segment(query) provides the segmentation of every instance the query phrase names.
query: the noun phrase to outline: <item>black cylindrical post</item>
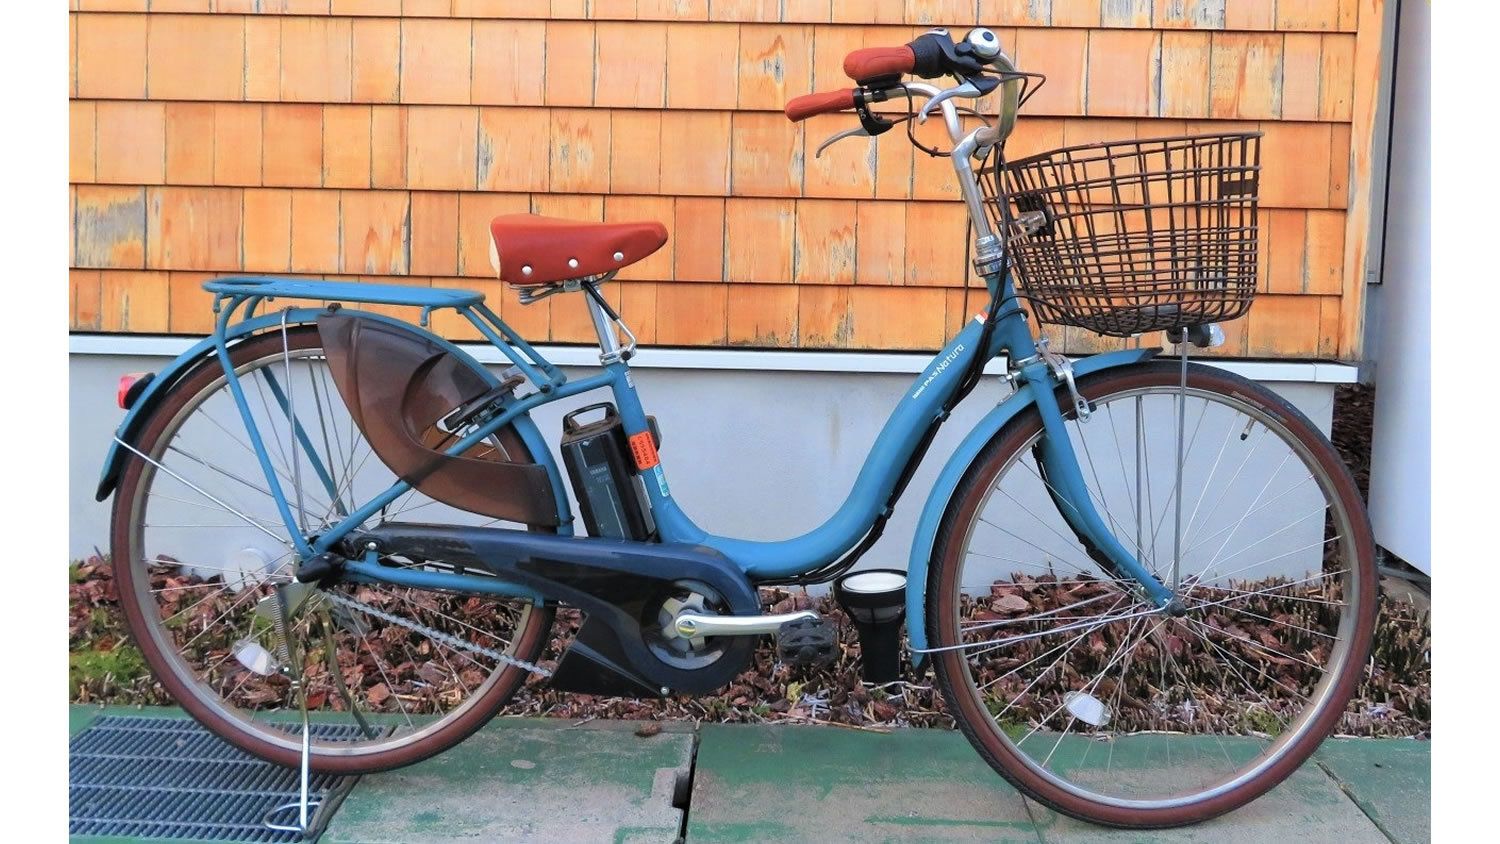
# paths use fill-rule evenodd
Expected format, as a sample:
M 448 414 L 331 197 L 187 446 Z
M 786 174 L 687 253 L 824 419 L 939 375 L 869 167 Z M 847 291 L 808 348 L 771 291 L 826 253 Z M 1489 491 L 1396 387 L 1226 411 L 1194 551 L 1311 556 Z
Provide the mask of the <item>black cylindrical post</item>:
M 834 582 L 835 598 L 848 615 L 858 631 L 865 682 L 884 683 L 900 680 L 901 627 L 904 620 L 906 576 L 902 570 L 876 569 L 853 572 Z

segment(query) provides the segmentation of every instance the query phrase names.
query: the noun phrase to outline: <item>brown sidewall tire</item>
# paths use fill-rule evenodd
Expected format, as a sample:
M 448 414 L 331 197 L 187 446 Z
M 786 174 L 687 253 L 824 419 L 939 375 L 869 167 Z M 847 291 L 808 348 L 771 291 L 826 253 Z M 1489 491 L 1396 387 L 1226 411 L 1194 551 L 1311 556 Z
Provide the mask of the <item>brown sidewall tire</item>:
M 1095 804 L 1038 776 L 990 724 L 990 713 L 969 691 L 962 650 L 934 653 L 934 665 L 941 691 L 961 730 L 988 764 L 1022 792 L 1061 813 L 1093 823 L 1126 828 L 1163 828 L 1197 823 L 1243 806 L 1267 792 L 1299 768 L 1337 725 L 1358 684 L 1369 651 L 1376 611 L 1375 545 L 1363 504 L 1351 473 L 1331 445 L 1304 415 L 1271 391 L 1248 380 L 1216 368 L 1191 365 L 1188 386 L 1223 393 L 1251 403 L 1275 419 L 1306 444 L 1333 482 L 1334 491 L 1351 515 L 1359 578 L 1359 607 L 1349 654 L 1331 692 L 1330 701 L 1344 704 L 1326 706 L 1302 738 L 1271 767 L 1251 781 L 1211 799 L 1172 808 L 1133 809 Z M 937 536 L 928 582 L 928 638 L 933 647 L 956 644 L 945 631 L 956 629 L 956 601 L 951 600 L 961 569 L 960 546 L 984 494 L 1016 449 L 1028 441 L 1041 427 L 1040 413 L 1033 407 L 1009 422 L 981 452 L 953 495 Z M 1176 363 L 1154 362 L 1100 373 L 1080 380 L 1080 391 L 1087 396 L 1104 396 L 1144 386 L 1178 386 L 1181 371 Z M 1072 410 L 1065 391 L 1055 397 L 1064 415 Z
M 136 596 L 136 573 L 132 564 L 130 514 L 146 462 L 132 454 L 127 457 L 114 497 L 111 526 L 112 565 L 128 627 L 155 675 L 173 699 L 206 728 L 230 744 L 253 755 L 281 765 L 299 766 L 300 752 L 270 742 L 244 730 L 213 711 L 171 668 L 176 657 L 160 652 L 141 609 Z M 496 716 L 526 679 L 527 671 L 507 665 L 489 689 L 467 706 L 461 714 L 421 740 L 392 749 L 353 756 L 310 756 L 310 766 L 313 771 L 346 775 L 372 773 L 413 764 L 456 745 Z M 167 426 L 186 403 L 224 374 L 215 357 L 194 366 L 165 396 L 133 444 L 148 455 Z M 532 605 L 524 630 L 518 632 L 515 656 L 533 663 L 540 657 L 552 626 L 554 611 L 542 605 Z M 230 349 L 235 366 L 281 351 L 282 336 L 277 332 L 248 339 Z M 287 346 L 293 350 L 322 347 L 315 327 L 291 328 Z M 531 457 L 517 436 L 516 444 L 530 461 Z

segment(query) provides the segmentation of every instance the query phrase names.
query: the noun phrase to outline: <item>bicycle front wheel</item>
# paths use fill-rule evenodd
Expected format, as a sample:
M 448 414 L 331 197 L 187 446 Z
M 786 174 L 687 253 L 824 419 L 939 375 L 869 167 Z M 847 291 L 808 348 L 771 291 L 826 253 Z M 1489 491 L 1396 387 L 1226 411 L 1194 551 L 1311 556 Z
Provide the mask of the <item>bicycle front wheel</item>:
M 112 562 L 128 626 L 160 683 L 186 710 L 215 734 L 245 751 L 280 764 L 297 765 L 301 754 L 300 685 L 313 723 L 309 764 L 316 771 L 354 775 L 407 765 L 446 749 L 478 729 L 504 705 L 527 678 L 526 670 L 496 655 L 535 663 L 547 642 L 553 612 L 531 601 L 452 594 L 381 584 L 335 584 L 324 589 L 298 587 L 283 613 L 286 653 L 268 604 L 278 587 L 292 583 L 297 554 L 258 462 L 223 368 L 210 358 L 185 375 L 152 412 L 120 477 L 112 517 Z M 261 334 L 231 347 L 230 360 L 280 484 L 309 537 L 323 532 L 397 481 L 370 446 L 341 399 L 315 327 Z M 498 523 L 436 501 L 413 489 L 370 517 L 366 527 L 383 520 L 477 525 Z M 492 459 L 533 462 L 515 431 L 506 428 L 489 443 Z M 451 572 L 455 567 L 441 560 L 386 557 L 382 565 Z
M 1060 812 L 1099 824 L 1150 829 L 1194 823 L 1231 810 L 1261 795 L 1293 772 L 1339 724 L 1371 644 L 1376 588 L 1371 531 L 1353 479 L 1330 443 L 1305 416 L 1265 387 L 1213 367 L 1189 365 L 1184 399 L 1178 363 L 1152 362 L 1081 378 L 1080 391 L 1094 405 L 1088 421 L 1080 421 L 1068 400 L 1058 398 L 1092 503 L 1123 546 L 1176 593 L 1186 614 L 1163 611 L 1095 562 L 1053 505 L 1037 456 L 1044 430 L 1035 407 L 1012 420 L 983 450 L 955 493 L 938 534 L 928 587 L 928 636 L 941 689 L 959 726 L 987 762 L 1023 792 Z

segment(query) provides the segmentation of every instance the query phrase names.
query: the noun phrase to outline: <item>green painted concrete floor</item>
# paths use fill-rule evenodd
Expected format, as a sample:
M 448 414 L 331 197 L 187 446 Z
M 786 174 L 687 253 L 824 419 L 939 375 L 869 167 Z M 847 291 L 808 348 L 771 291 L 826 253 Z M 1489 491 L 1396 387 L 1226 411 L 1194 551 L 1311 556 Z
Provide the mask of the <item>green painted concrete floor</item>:
M 635 736 L 639 723 L 499 718 L 451 751 L 407 769 L 362 777 L 334 815 L 320 841 L 336 844 L 514 841 L 577 842 L 853 842 L 1298 842 L 1417 842 L 1429 840 L 1430 743 L 1405 740 L 1328 740 L 1312 761 L 1265 797 L 1234 813 L 1190 828 L 1148 832 L 1110 830 L 1071 820 L 1023 797 L 988 768 L 959 733 L 939 730 L 899 730 L 886 734 L 826 727 L 663 724 L 660 734 Z M 70 707 L 70 735 L 84 729 L 100 709 Z M 1190 760 L 1192 747 L 1173 744 L 1173 751 Z M 1129 764 L 1122 752 L 1113 763 Z

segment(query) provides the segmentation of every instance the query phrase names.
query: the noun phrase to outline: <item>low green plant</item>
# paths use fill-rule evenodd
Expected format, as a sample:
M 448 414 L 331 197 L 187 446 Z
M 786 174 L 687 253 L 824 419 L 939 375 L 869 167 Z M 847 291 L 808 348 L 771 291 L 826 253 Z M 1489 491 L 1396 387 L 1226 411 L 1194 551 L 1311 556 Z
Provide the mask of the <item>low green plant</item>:
M 108 650 L 82 650 L 69 653 L 69 682 L 71 695 L 81 687 L 95 688 L 126 685 L 148 674 L 149 669 L 140 650 L 131 643 L 121 642 Z
M 1282 728 L 1281 722 L 1274 713 L 1261 706 L 1252 706 L 1244 712 L 1244 719 L 1248 727 L 1257 732 L 1273 736 L 1279 735 Z

